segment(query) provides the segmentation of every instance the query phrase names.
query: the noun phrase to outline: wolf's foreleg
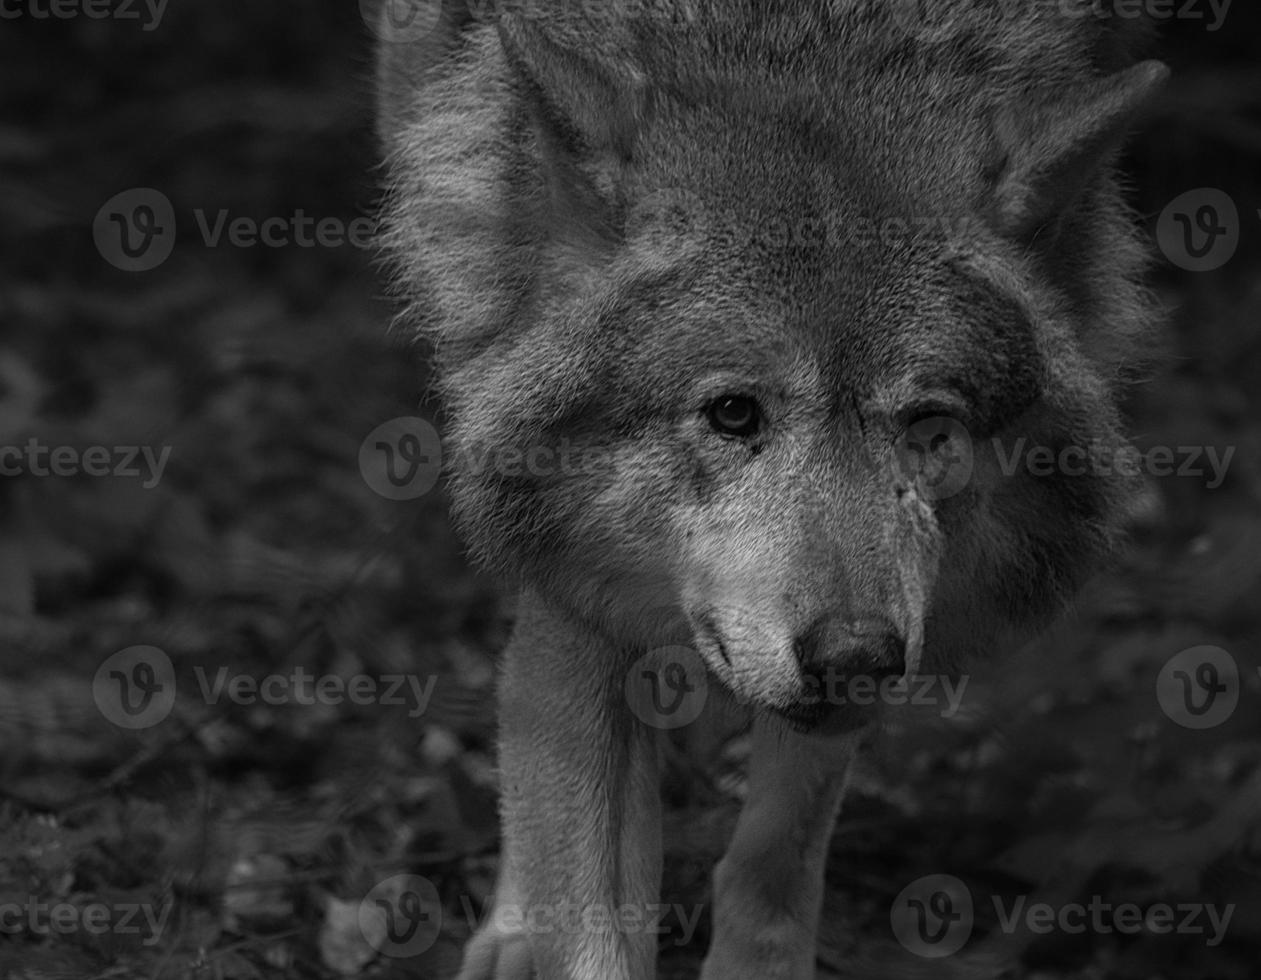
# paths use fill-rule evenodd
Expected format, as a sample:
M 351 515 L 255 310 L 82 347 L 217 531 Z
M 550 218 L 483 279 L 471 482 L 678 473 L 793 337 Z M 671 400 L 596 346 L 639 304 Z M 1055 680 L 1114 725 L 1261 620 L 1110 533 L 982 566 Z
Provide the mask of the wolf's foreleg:
M 515 634 L 505 653 L 500 699 L 504 861 L 493 918 L 471 943 L 459 980 L 653 980 L 657 936 L 644 924 L 656 922 L 661 860 L 657 746 L 653 730 L 639 723 L 629 711 L 624 694 L 625 659 L 585 629 L 551 609 L 538 596 L 523 595 Z
M 832 738 L 805 736 L 771 727 L 759 719 L 755 727 L 753 752 L 749 765 L 748 795 L 730 846 L 714 871 L 713 940 L 701 974 L 702 980 L 813 980 L 815 975 L 816 933 L 822 899 L 825 861 L 849 766 L 859 743 L 859 736 Z

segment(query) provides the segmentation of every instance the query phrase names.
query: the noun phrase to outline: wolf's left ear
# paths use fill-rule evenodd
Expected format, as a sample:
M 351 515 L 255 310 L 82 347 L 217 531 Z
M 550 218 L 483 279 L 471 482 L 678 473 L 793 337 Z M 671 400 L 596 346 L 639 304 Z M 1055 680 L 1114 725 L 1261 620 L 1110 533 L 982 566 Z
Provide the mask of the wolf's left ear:
M 1148 60 L 1116 74 L 1091 82 L 1085 89 L 1030 110 L 1027 105 L 1006 108 L 996 119 L 996 132 L 1003 158 L 994 189 L 994 217 L 999 230 L 1013 239 L 1028 241 L 1068 208 L 1123 141 L 1129 129 L 1158 95 L 1171 73 L 1165 64 Z
M 608 38 L 586 39 L 557 31 L 559 41 L 548 35 L 546 19 L 510 14 L 499 22 L 501 44 L 517 90 L 529 110 L 538 136 L 545 174 L 556 210 L 600 233 L 610 232 L 619 172 L 631 155 L 634 140 L 650 108 L 646 79 L 629 63 L 606 52 Z

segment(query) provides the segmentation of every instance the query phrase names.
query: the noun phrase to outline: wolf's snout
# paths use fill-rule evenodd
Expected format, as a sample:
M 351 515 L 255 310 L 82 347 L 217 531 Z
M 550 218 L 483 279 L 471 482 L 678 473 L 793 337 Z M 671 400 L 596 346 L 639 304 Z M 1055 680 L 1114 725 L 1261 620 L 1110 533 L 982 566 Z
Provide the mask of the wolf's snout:
M 818 621 L 794 640 L 794 651 L 803 676 L 822 679 L 829 673 L 843 672 L 852 675 L 868 675 L 879 681 L 889 677 L 901 677 L 906 671 L 906 642 L 900 631 L 889 621 L 882 618 L 851 620 L 829 618 Z

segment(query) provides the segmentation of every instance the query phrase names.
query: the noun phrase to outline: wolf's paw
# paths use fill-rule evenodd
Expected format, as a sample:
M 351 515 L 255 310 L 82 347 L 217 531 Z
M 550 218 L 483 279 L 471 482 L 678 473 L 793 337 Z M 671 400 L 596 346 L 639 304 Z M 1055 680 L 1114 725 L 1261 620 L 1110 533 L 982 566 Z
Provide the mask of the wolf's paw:
M 455 980 L 536 980 L 531 952 L 525 935 L 506 931 L 489 924 L 477 933 L 466 947 L 462 966 Z

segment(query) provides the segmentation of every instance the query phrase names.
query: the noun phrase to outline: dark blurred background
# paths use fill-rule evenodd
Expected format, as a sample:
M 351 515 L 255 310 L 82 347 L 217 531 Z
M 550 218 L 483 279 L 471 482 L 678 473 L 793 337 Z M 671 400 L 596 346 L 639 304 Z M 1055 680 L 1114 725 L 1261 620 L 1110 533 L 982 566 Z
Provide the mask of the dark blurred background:
M 441 489 L 412 500 L 388 500 L 359 458 L 367 434 L 393 418 L 438 413 L 428 394 L 424 353 L 389 338 L 392 310 L 364 242 L 299 242 L 304 217 L 334 230 L 371 227 L 380 171 L 372 127 L 372 38 L 354 0 L 142 3 L 3 0 L 0 12 L 0 446 L 21 449 L 23 465 L 0 477 L 0 972 L 5 978 L 448 976 L 493 880 L 498 848 L 493 760 L 493 657 L 508 629 L 511 607 L 468 567 L 449 529 Z M 1159 478 L 1139 514 L 1135 549 L 1049 637 L 977 676 L 962 716 L 896 725 L 862 773 L 835 842 L 821 958 L 826 975 L 1254 979 L 1261 968 L 1261 349 L 1261 7 L 1237 0 L 1216 30 L 1212 6 L 1175 0 L 1190 16 L 1163 24 L 1153 52 L 1175 67 L 1175 84 L 1127 158 L 1133 200 L 1154 245 L 1153 281 L 1172 313 L 1154 370 L 1134 389 L 1131 408 L 1138 445 L 1235 450 L 1220 486 L 1193 476 Z M 1032 901 L 1202 902 L 1237 906 L 1223 943 L 1195 935 L 1003 934 L 985 902 L 970 946 L 947 963 L 915 962 L 890 933 L 890 902 L 909 882 L 932 872 L 958 875 L 978 895 L 1030 895 Z M 669 761 L 666 900 L 688 907 L 708 901 L 707 870 L 733 817 L 742 744 L 737 735 L 704 763 Z M 1226 651 L 1237 670 L 1238 708 L 1206 730 L 1180 725 L 1156 692 L 1170 658 L 1208 645 Z M 428 694 L 362 704 L 216 696 L 216 678 L 296 677 L 299 670 L 324 677 L 414 678 Z M 384 948 L 361 923 L 361 901 L 398 873 L 424 878 L 442 915 L 424 948 Z M 119 675 L 144 688 L 142 665 L 173 672 L 179 697 L 119 715 Z M 677 926 L 662 939 L 662 975 L 689 976 L 704 951 L 706 916 L 689 944 Z M 1169 229 L 1209 207 L 1221 241 L 1199 258 Z M 281 218 L 288 245 L 232 244 L 227 225 Z M 128 255 L 114 215 L 131 216 L 136 250 Z

